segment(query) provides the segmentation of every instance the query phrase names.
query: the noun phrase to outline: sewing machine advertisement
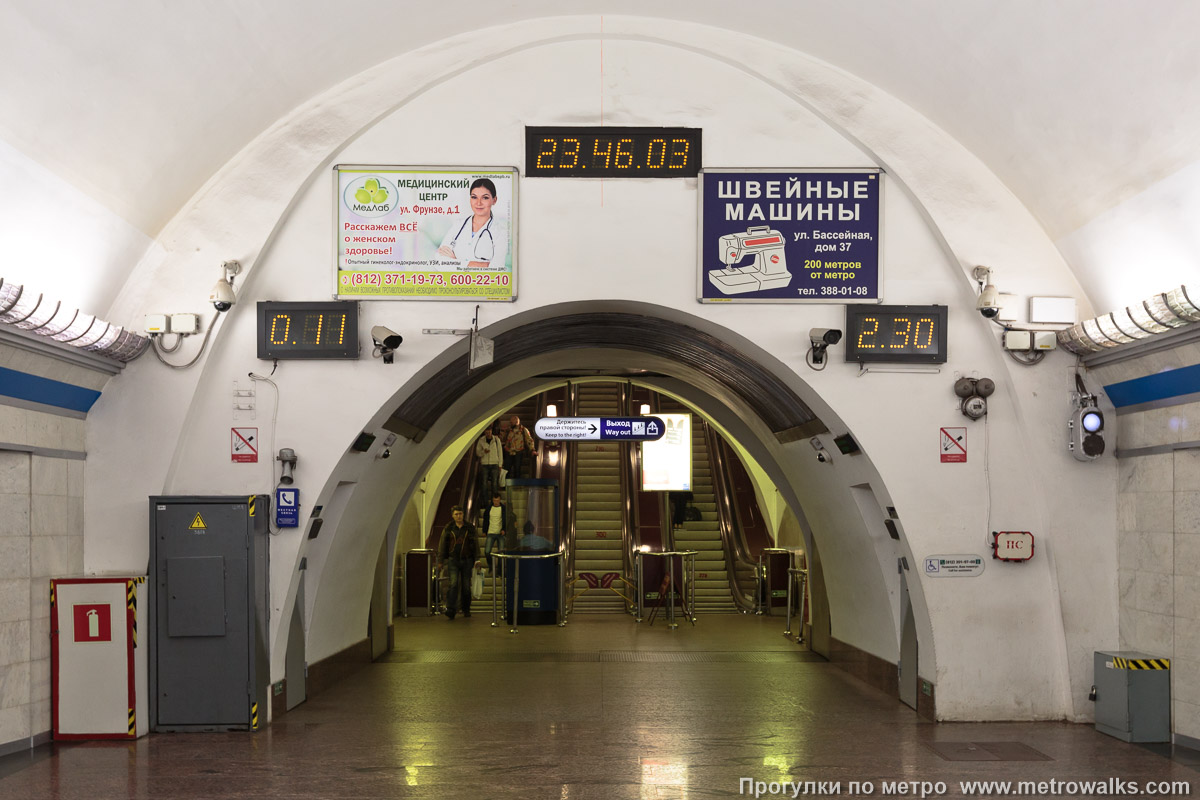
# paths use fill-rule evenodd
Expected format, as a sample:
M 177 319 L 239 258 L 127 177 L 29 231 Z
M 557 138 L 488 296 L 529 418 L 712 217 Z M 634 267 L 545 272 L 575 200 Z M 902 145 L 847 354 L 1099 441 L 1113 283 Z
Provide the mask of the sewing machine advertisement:
M 699 278 L 698 296 L 701 302 L 880 302 L 879 223 L 881 171 L 873 170 L 703 170 L 700 175 Z

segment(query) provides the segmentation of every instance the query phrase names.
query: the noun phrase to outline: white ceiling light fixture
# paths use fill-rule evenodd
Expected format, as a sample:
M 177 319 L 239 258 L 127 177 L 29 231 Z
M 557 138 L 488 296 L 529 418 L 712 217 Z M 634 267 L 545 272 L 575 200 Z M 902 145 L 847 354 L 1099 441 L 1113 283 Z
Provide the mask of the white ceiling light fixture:
M 1091 319 L 1082 321 L 1057 333 L 1058 341 L 1067 350 L 1077 355 L 1087 355 L 1149 338 L 1200 322 L 1200 303 L 1190 297 L 1185 285 L 1166 292 L 1157 294 L 1140 303 Z
M 128 362 L 141 355 L 149 344 L 150 339 L 55 301 L 51 301 L 21 285 L 0 279 L 0 326 L 7 325 L 26 333 L 43 337 L 56 343 L 107 357 L 122 362 Z

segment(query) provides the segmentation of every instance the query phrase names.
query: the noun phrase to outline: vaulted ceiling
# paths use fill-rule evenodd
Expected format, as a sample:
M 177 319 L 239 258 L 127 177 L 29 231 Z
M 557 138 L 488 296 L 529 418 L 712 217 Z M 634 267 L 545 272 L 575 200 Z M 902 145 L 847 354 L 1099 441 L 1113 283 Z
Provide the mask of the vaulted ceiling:
M 955 137 L 990 167 L 1038 218 L 1051 238 L 1058 241 L 1123 202 L 1200 159 L 1200 47 L 1200 4 L 1182 0 L 1135 4 L 1114 0 L 921 0 L 857 3 L 840 0 L 759 0 L 734 6 L 725 0 L 602 0 L 584 5 L 551 0 L 327 3 L 320 0 L 129 0 L 107 4 L 11 0 L 0 8 L 0 140 L 90 196 L 150 239 L 217 170 L 249 142 L 296 106 L 383 61 L 465 31 L 528 19 L 576 14 L 605 14 L 688 20 L 778 42 L 834 65 L 895 95 Z

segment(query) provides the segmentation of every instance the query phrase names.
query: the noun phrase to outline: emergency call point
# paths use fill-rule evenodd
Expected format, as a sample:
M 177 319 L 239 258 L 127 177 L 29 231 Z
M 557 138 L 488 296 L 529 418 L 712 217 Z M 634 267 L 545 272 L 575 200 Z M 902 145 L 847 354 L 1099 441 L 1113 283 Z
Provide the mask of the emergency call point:
M 1026 561 L 1032 558 L 1034 550 L 1034 538 L 1032 533 L 1016 531 L 993 532 L 993 558 L 1005 561 Z

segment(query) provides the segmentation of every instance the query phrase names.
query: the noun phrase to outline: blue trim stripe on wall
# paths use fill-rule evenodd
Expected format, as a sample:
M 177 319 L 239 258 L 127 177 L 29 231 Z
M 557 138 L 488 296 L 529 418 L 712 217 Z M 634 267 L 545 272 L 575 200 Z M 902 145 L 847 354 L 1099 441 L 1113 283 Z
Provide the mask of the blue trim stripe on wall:
M 1118 408 L 1200 393 L 1200 365 L 1193 365 L 1105 386 L 1105 391 L 1114 406 Z
M 86 413 L 101 395 L 98 391 L 1 367 L 0 368 L 0 395 L 27 401 Z

